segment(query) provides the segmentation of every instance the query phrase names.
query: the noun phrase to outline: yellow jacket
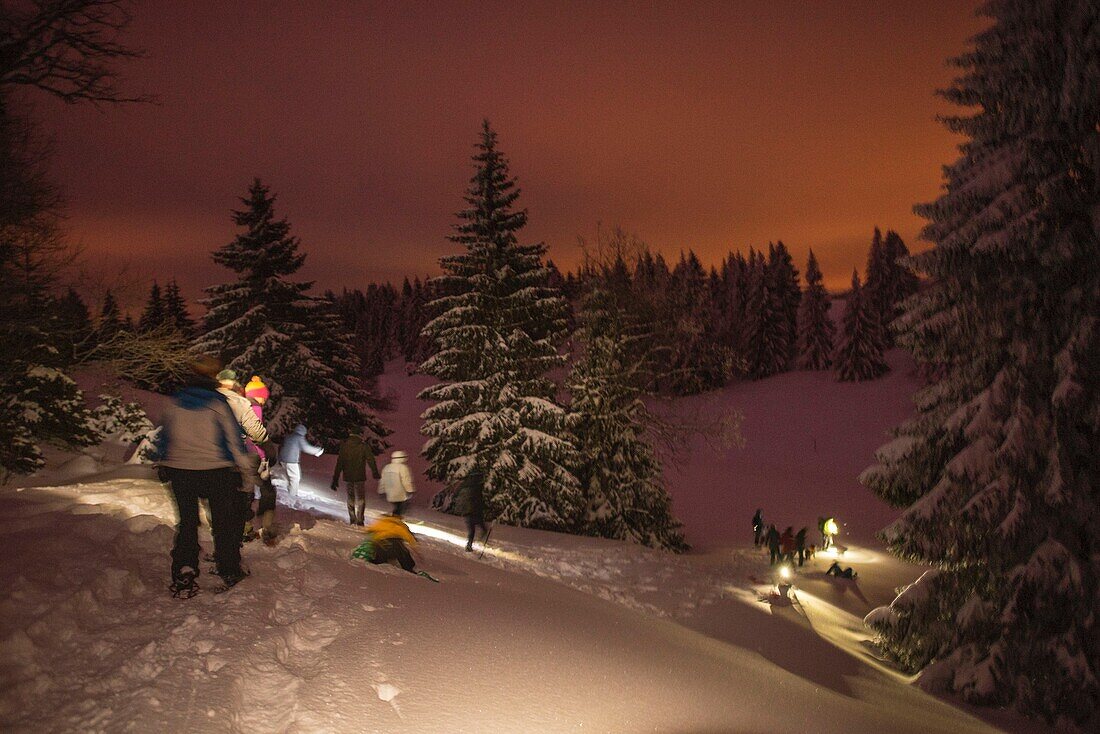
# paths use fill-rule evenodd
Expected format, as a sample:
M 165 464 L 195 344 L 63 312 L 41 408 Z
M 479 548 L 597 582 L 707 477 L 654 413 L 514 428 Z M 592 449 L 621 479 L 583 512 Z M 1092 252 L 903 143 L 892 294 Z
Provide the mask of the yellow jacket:
M 389 516 L 382 516 L 365 528 L 365 532 L 371 534 L 374 541 L 380 541 L 389 538 L 398 538 L 411 545 L 415 545 L 416 541 L 408 527 L 400 518 Z

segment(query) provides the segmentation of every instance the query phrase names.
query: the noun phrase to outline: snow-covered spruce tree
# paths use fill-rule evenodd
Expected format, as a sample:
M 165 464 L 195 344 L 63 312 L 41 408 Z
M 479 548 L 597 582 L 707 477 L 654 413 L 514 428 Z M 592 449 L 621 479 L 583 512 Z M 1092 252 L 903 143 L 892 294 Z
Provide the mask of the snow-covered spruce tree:
M 353 427 L 365 426 L 379 438 L 386 433 L 369 407 L 370 400 L 358 378 L 358 361 L 327 305 L 307 295 L 311 283 L 288 280 L 301 266 L 305 259 L 286 219 L 275 219 L 274 198 L 257 178 L 252 184 L 242 210 L 234 212 L 234 222 L 244 229 L 234 240 L 213 253 L 214 260 L 237 274 L 236 281 L 207 288 L 204 303 L 208 310 L 194 349 L 218 355 L 243 376 L 261 375 L 272 393 L 263 416 L 270 431 L 277 437 L 286 436 L 299 421 L 306 424 L 316 438 L 331 447 Z
M 566 385 L 572 397 L 569 419 L 581 462 L 576 471 L 585 495 L 584 517 L 579 529 L 582 533 L 630 541 L 653 547 L 681 551 L 687 548 L 678 522 L 672 516 L 670 499 L 663 484 L 660 461 L 644 435 L 649 421 L 641 390 L 651 380 L 644 374 L 648 369 L 639 343 L 647 341 L 648 335 L 627 319 L 626 311 L 610 292 L 597 288 L 584 298 L 578 335 L 584 351 L 574 365 Z
M 100 342 L 107 342 L 124 327 L 123 320 L 119 306 L 111 290 L 107 290 L 104 296 L 96 332 L 96 339 Z
M 913 670 L 924 668 L 922 683 L 980 703 L 1007 704 L 1050 721 L 1060 730 L 1100 731 L 1100 298 L 1100 132 L 1100 6 L 1089 0 L 990 2 L 983 11 L 995 21 L 956 62 L 963 71 L 944 95 L 967 111 L 946 120 L 947 127 L 968 137 L 959 160 L 946 169 L 945 194 L 916 210 L 930 221 L 922 234 L 935 247 L 912 258 L 918 270 L 930 276 L 929 287 L 907 302 L 897 325 L 900 342 L 923 362 L 940 365 L 943 378 L 916 394 L 917 413 L 877 455 L 879 463 L 862 474 L 862 481 L 890 503 L 908 508 L 883 536 L 898 555 L 935 568 L 869 620 L 888 654 Z
M 841 333 L 833 358 L 837 379 L 841 381 L 863 381 L 877 378 L 889 370 L 883 357 L 884 349 L 882 330 L 873 301 L 867 299 L 857 272 L 854 270 L 851 290 L 843 317 Z
M 135 402 L 124 403 L 119 395 L 100 394 L 101 403 L 92 413 L 92 425 L 101 436 L 125 443 L 137 443 L 154 428 L 143 407 Z
M 785 307 L 774 279 L 775 274 L 761 254 L 750 251 L 748 291 L 745 313 L 746 321 L 744 355 L 749 372 L 756 380 L 784 371 L 788 365 L 791 337 Z
M 786 323 L 785 331 L 788 339 L 788 363 L 797 353 L 797 319 L 802 293 L 799 283 L 799 274 L 793 263 L 790 253 L 782 241 L 778 241 L 774 246 L 769 245 L 768 267 L 771 272 L 775 290 L 775 296 L 781 307 Z
M 829 313 L 831 301 L 822 281 L 822 275 L 815 256 L 811 248 L 809 254 L 805 276 L 807 287 L 802 297 L 798 313 L 798 362 L 801 369 L 814 370 L 824 370 L 831 366 L 834 347 L 835 327 Z
M 544 244 L 520 245 L 516 235 L 526 223 L 526 211 L 514 209 L 519 192 L 509 174 L 506 157 L 498 150 L 496 133 L 485 122 L 474 160 L 476 167 L 452 241 L 463 246 L 465 251 L 439 260 L 444 274 L 432 282 L 437 286 L 428 311 L 437 314 L 423 329 L 435 346 L 435 353 L 422 364 L 421 371 L 442 381 L 420 392 L 420 398 L 436 403 L 424 412 L 422 432 L 428 438 L 421 452 L 429 461 L 428 476 L 449 486 L 433 498 L 433 506 L 450 511 L 454 497 L 454 485 L 476 465 L 486 472 L 485 496 L 487 516 L 511 524 L 550 529 L 574 530 L 583 511 L 583 497 L 571 469 L 578 461 L 566 427 L 566 412 L 554 401 L 555 387 L 546 374 L 566 361 L 557 348 L 564 335 L 567 305 L 561 295 L 546 286 L 547 273 L 543 264 Z

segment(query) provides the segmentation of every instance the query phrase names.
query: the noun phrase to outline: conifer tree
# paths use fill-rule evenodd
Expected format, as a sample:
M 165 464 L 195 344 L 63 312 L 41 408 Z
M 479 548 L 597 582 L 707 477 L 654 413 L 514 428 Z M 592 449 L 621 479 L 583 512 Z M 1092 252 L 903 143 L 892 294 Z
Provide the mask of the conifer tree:
M 195 330 L 195 323 L 189 313 L 186 302 L 181 294 L 176 280 L 172 279 L 165 287 L 162 298 L 163 313 L 165 322 L 171 324 L 185 337 L 193 338 Z
M 566 413 L 555 401 L 555 387 L 546 374 L 566 361 L 556 348 L 565 335 L 566 303 L 559 293 L 547 287 L 543 244 L 521 245 L 517 236 L 526 223 L 526 211 L 514 208 L 519 195 L 505 157 L 497 147 L 497 135 L 485 121 L 474 159 L 476 168 L 452 240 L 465 251 L 439 260 L 444 274 L 433 282 L 439 291 L 429 308 L 437 315 L 425 325 L 424 334 L 432 339 L 436 350 L 420 369 L 442 381 L 422 391 L 419 397 L 435 402 L 423 415 L 423 432 L 428 438 L 422 451 L 429 461 L 428 476 L 450 486 L 433 498 L 433 505 L 448 510 L 453 502 L 452 486 L 476 466 L 485 472 L 486 515 L 510 524 L 551 529 L 574 529 L 582 513 L 583 499 L 571 469 L 577 460 L 566 426 Z
M 125 327 L 119 306 L 111 291 L 107 290 L 104 296 L 97 331 L 97 340 L 101 342 L 107 341 Z
M 822 275 L 812 248 L 809 253 L 805 276 L 807 287 L 800 303 L 798 321 L 798 343 L 799 365 L 802 369 L 813 370 L 824 370 L 831 366 L 834 347 L 835 327 L 830 315 L 831 300 L 822 282 Z
M 793 263 L 791 256 L 783 242 L 779 240 L 774 247 L 769 244 L 769 259 L 768 263 L 775 289 L 775 296 L 781 307 L 786 323 L 785 333 L 788 340 L 788 362 L 795 357 L 797 349 L 797 317 L 802 295 L 799 283 L 799 274 Z
M 745 346 L 743 352 L 749 372 L 756 380 L 784 371 L 788 363 L 789 349 L 791 338 L 787 316 L 779 289 L 774 281 L 775 272 L 768 265 L 762 254 L 750 250 L 748 293 L 745 309 L 746 313 Z
M 165 323 L 165 310 L 160 288 L 158 283 L 154 281 L 151 287 L 147 302 L 138 324 L 138 329 L 143 332 L 151 331 L 161 326 Z
M 873 301 L 867 299 L 858 275 L 858 271 L 854 271 L 851 290 L 842 322 L 842 330 L 833 360 L 838 381 L 863 381 L 877 378 L 889 370 L 883 357 L 884 347 L 881 327 Z
M 244 229 L 233 241 L 213 252 L 214 261 L 236 273 L 236 281 L 207 288 L 206 311 L 202 334 L 195 343 L 195 350 L 217 354 L 242 375 L 260 374 L 271 391 L 264 419 L 273 435 L 285 436 L 300 422 L 305 423 L 317 438 L 331 448 L 351 430 L 366 427 L 374 436 L 368 436 L 377 449 L 386 431 L 370 409 L 371 397 L 359 380 L 359 361 L 339 326 L 339 319 L 328 302 L 306 294 L 312 283 L 289 281 L 306 259 L 285 218 L 276 219 L 270 190 L 256 178 L 243 201 L 244 208 L 234 213 L 234 222 Z
M 671 514 L 671 500 L 663 485 L 660 462 L 644 434 L 650 421 L 640 386 L 648 383 L 645 345 L 650 340 L 643 327 L 630 321 L 623 304 L 609 291 L 597 287 L 584 300 L 579 335 L 584 351 L 573 367 L 567 385 L 572 396 L 570 423 L 582 462 L 577 471 L 585 497 L 585 511 L 581 532 L 679 551 L 687 548 L 679 525 Z
M 1100 731 L 1100 382 L 1100 270 L 1097 266 L 1100 163 L 1096 122 L 1100 117 L 1100 6 L 1089 0 L 1001 1 L 984 6 L 994 22 L 955 63 L 962 71 L 944 95 L 964 109 L 945 120 L 948 128 L 967 137 L 960 159 L 945 169 L 946 185 L 939 199 L 916 210 L 929 220 L 922 235 L 934 248 L 913 257 L 918 269 L 929 276 L 929 286 L 909 302 L 897 324 L 900 342 L 923 362 L 940 366 L 941 379 L 916 394 L 917 415 L 899 428 L 897 438 L 877 453 L 878 464 L 864 473 L 861 480 L 894 505 L 908 507 L 883 536 L 900 556 L 934 567 L 892 603 L 868 617 L 886 652 L 912 670 L 923 669 L 922 686 L 954 692 L 972 702 L 1012 706 L 1044 718 L 1060 731 Z
M 58 300 L 55 307 L 57 323 L 58 347 L 62 352 L 66 364 L 70 364 L 90 349 L 94 329 L 89 310 L 80 295 L 71 287 L 66 290 L 65 295 Z

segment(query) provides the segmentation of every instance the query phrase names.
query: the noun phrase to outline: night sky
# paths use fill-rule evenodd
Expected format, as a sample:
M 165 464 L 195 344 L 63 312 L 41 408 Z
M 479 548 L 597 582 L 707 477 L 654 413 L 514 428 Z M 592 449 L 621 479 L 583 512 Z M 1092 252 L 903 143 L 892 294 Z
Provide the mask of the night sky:
M 177 277 L 189 297 L 228 276 L 208 256 L 236 232 L 228 214 L 255 175 L 271 185 L 309 256 L 302 275 L 334 288 L 437 271 L 435 259 L 455 248 L 446 239 L 471 171 L 469 158 L 483 117 L 491 119 L 523 191 L 520 202 L 529 209 L 528 239 L 545 241 L 555 262 L 570 267 L 580 259 L 575 237 L 594 234 L 597 222 L 622 225 L 671 259 L 690 246 L 710 265 L 732 250 L 784 239 L 802 270 L 808 247 L 814 247 L 831 288 L 841 288 L 863 262 L 873 225 L 897 229 L 915 250 L 920 221 L 910 207 L 937 196 L 941 165 L 954 160 L 956 140 L 934 120 L 949 107 L 932 94 L 953 76 L 946 63 L 985 22 L 972 14 L 978 0 L 870 2 L 739 1 L 726 3 L 500 3 L 140 2 L 127 42 L 147 49 L 148 57 L 124 67 L 129 89 L 158 94 L 161 105 L 106 109 L 42 102 L 38 111 L 56 137 L 54 174 L 67 196 L 68 231 L 85 249 L 84 263 L 107 284 L 123 276 L 144 289 L 149 279 Z

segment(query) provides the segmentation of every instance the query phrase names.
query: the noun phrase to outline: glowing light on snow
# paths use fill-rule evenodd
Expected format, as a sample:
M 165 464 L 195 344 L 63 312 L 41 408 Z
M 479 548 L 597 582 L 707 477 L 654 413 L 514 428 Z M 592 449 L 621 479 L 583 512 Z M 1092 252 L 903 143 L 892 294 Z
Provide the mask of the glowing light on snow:
M 839 530 L 834 518 L 833 520 L 831 517 L 826 523 L 824 528 L 826 533 L 830 535 L 836 535 Z
M 782 565 L 779 570 L 780 577 L 784 580 L 789 580 L 792 576 L 792 571 L 790 567 L 786 565 Z

